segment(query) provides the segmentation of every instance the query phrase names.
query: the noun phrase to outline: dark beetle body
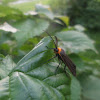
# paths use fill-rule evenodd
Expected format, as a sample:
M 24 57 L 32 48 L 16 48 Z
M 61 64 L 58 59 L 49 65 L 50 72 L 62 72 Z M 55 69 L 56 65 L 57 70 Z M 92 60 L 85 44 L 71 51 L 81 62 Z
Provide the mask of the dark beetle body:
M 59 60 L 60 59 L 65 65 L 66 66 L 67 66 L 73 75 L 76 76 L 76 66 L 75 65 L 71 60 L 66 54 L 64 50 L 60 48 L 56 48 L 58 49 L 54 49 L 55 54 L 56 52 L 56 57 L 57 55 Z
M 50 48 L 46 47 L 49 49 L 53 49 L 55 54 L 57 54 L 55 56 L 48 60 L 54 59 L 52 58 L 58 57 L 58 59 L 62 61 L 65 65 L 64 70 L 66 73 L 66 65 L 68 67 L 71 73 L 75 76 L 76 76 L 76 66 L 75 65 L 67 55 L 63 49 L 58 47 L 58 40 L 56 36 L 55 37 L 55 42 L 49 33 L 47 33 L 50 37 L 54 43 L 55 44 L 55 48 Z M 61 63 L 60 62 L 56 70 L 56 72 L 58 68 Z

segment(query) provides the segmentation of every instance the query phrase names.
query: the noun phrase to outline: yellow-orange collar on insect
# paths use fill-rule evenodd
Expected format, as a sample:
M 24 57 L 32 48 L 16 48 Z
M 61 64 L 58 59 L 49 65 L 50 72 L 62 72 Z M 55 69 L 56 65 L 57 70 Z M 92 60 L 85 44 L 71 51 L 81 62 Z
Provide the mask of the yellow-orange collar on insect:
M 58 52 L 54 51 L 55 53 L 60 55 L 60 53 L 62 49 L 60 47 L 56 48 L 58 49 Z

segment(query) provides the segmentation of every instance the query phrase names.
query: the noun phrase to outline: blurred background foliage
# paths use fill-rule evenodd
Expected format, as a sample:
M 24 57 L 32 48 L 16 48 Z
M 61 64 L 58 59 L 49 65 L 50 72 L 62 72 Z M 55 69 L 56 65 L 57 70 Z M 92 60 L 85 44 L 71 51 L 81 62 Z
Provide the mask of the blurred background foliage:
M 26 79 L 33 81 L 28 84 L 33 84 L 34 79 L 28 78 L 31 76 L 43 81 L 50 86 L 56 89 L 55 96 L 55 100 L 66 100 L 100 100 L 100 28 L 100 0 L 44 0 L 1 0 L 0 3 L 0 87 L 4 87 L 0 92 L 0 100 L 8 100 L 9 98 L 18 98 L 13 94 L 9 97 L 5 90 L 6 86 L 1 84 L 8 82 L 8 74 L 11 79 L 15 78 L 15 74 L 11 75 L 11 73 L 17 71 L 22 72 L 29 75 Z M 77 78 L 72 77 L 69 79 L 62 74 L 58 74 L 58 77 L 54 75 L 52 78 L 50 76 L 54 74 L 54 69 L 58 63 L 51 63 L 49 68 L 44 66 L 40 67 L 40 65 L 34 63 L 35 59 L 37 63 L 41 63 L 41 60 L 37 60 L 40 52 L 40 58 L 44 61 L 50 58 L 53 53 L 49 51 L 51 55 L 49 56 L 46 52 L 43 56 L 41 53 L 43 49 L 45 51 L 45 45 L 54 46 L 48 42 L 47 39 L 42 39 L 48 35 L 44 32 L 47 31 L 52 35 L 56 35 L 59 40 L 59 46 L 63 48 L 77 66 Z M 44 42 L 44 44 L 40 44 L 44 47 L 39 46 L 35 47 L 40 40 Z M 21 64 L 25 64 L 23 63 L 27 62 L 25 66 L 25 71 L 22 69 Z M 33 66 L 39 66 L 40 68 L 33 70 Z M 53 90 L 49 88 L 50 96 L 53 96 L 51 90 L 54 92 Z M 20 74 L 21 77 L 24 77 L 24 74 Z M 62 73 L 63 70 L 60 68 L 61 72 L 57 72 Z M 60 94 L 57 92 L 58 90 L 62 93 Z M 37 51 L 32 48 L 36 47 Z M 67 83 L 65 82 L 69 83 L 65 86 L 63 85 Z M 22 98 L 18 100 L 26 100 Z M 52 100 L 50 99 L 42 99 L 45 100 Z M 9 83 L 9 85 L 16 83 Z M 32 64 L 31 60 L 34 60 Z M 61 86 L 58 86 L 58 82 Z M 58 97 L 57 93 L 60 95 Z M 15 87 L 17 88 L 17 84 Z M 15 91 L 17 93 L 16 88 Z M 53 83 L 51 82 L 56 81 Z M 45 75 L 42 74 L 45 73 Z M 5 81 L 2 80 L 5 79 Z M 43 79 L 46 78 L 48 79 Z

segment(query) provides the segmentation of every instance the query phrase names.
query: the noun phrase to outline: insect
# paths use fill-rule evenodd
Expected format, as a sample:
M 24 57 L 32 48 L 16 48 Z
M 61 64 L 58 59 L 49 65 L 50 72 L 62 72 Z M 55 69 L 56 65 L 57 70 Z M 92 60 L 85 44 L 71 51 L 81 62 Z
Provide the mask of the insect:
M 54 40 L 48 32 L 46 32 L 50 37 L 53 42 L 55 46 L 55 48 L 50 48 L 46 46 L 48 49 L 53 49 L 55 54 L 56 55 L 47 61 L 49 61 L 53 59 L 54 58 L 58 57 L 59 63 L 59 64 L 56 69 L 55 71 L 55 75 L 61 63 L 62 62 L 63 62 L 65 66 L 64 65 L 64 70 L 67 75 L 69 74 L 66 72 L 66 65 L 68 67 L 70 71 L 73 75 L 74 76 L 76 76 L 76 66 L 75 65 L 65 52 L 62 48 L 58 47 L 58 40 L 56 36 L 55 37 L 55 42 Z

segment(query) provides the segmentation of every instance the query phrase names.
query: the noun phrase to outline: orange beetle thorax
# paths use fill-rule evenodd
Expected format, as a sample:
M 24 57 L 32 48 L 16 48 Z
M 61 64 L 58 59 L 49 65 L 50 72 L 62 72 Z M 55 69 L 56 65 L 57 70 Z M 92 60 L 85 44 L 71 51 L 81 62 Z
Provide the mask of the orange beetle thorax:
M 57 47 L 58 51 L 53 51 L 57 54 L 61 54 L 60 53 L 62 49 L 58 47 L 58 49 Z

